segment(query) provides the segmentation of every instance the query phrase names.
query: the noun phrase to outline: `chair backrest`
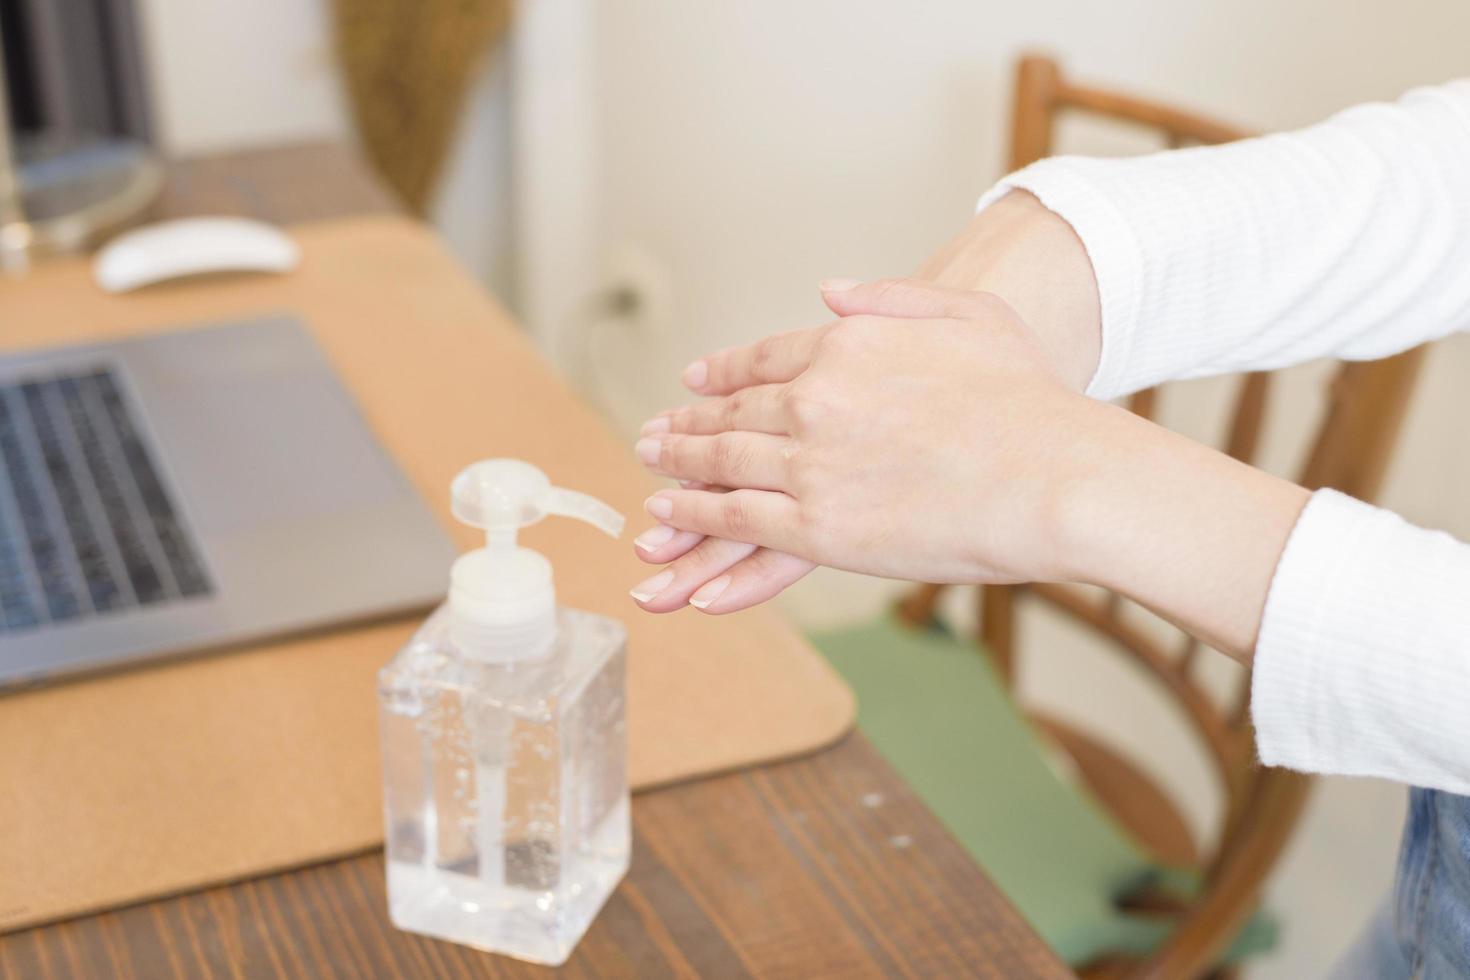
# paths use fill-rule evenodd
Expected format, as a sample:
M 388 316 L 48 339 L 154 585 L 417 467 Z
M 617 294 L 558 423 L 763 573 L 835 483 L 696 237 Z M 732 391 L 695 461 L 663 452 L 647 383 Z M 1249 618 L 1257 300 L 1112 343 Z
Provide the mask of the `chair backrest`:
M 1125 974 L 1130 977 L 1188 977 L 1208 971 L 1255 908 L 1260 889 L 1295 826 L 1309 791 L 1310 780 L 1300 774 L 1257 766 L 1249 717 L 1249 676 L 1223 707 L 1208 693 L 1194 671 L 1200 644 L 1182 635 L 1173 651 L 1124 615 L 1125 599 L 1112 594 L 1099 601 L 1083 589 L 1054 583 L 980 589 L 981 639 L 1004 677 L 1012 679 L 1016 650 L 1016 599 L 1026 594 L 1044 601 L 1108 639 L 1114 647 L 1139 662 L 1161 685 L 1199 736 L 1213 762 L 1225 799 L 1223 829 L 1204 863 L 1205 887 L 1180 915 L 1178 926 L 1165 945 Z M 1422 347 L 1379 361 L 1340 364 L 1331 383 L 1326 412 L 1298 478 L 1307 488 L 1331 487 L 1368 501 L 1377 495 L 1426 349 Z M 1192 113 L 1118 93 L 1072 83 L 1052 59 L 1028 54 L 1017 65 L 1009 163 L 1016 169 L 1050 154 L 1058 117 L 1069 112 L 1088 113 L 1161 132 L 1168 146 L 1222 143 L 1248 136 L 1246 132 Z M 1224 450 L 1239 460 L 1252 463 L 1260 441 L 1272 380 L 1269 373 L 1241 375 Z M 914 624 L 933 619 L 941 587 L 925 584 L 902 601 L 899 614 Z M 1132 396 L 1130 409 L 1153 418 L 1159 393 L 1154 389 Z

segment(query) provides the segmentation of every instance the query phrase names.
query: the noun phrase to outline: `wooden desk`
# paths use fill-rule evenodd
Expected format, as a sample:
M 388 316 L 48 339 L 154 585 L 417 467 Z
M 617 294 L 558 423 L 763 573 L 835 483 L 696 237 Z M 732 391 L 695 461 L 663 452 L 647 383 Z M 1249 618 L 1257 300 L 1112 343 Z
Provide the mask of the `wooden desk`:
M 634 804 L 633 868 L 566 967 L 557 972 L 398 932 L 387 921 L 380 852 L 0 936 L 0 978 L 10 978 L 393 977 L 851 977 L 886 976 L 1065 977 L 1071 975 L 863 737 L 858 733 L 810 757 L 640 794 Z M 347 152 L 316 144 L 177 164 L 155 216 L 233 212 L 285 223 L 388 210 L 393 204 Z

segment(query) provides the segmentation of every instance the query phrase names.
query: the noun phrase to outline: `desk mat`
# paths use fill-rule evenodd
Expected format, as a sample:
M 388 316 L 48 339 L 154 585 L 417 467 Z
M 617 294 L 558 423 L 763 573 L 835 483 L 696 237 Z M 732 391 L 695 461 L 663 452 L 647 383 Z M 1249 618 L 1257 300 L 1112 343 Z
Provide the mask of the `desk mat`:
M 381 842 L 375 671 L 409 638 L 418 617 L 346 628 L 0 696 L 0 931 L 370 849 Z M 427 228 L 400 217 L 369 217 L 301 226 L 292 230 L 304 250 L 301 269 L 284 277 L 224 277 L 158 286 L 120 297 L 102 294 L 79 259 L 43 264 L 24 280 L 0 281 L 0 347 L 8 349 L 119 337 L 152 330 L 280 312 L 294 313 L 310 327 L 374 430 L 464 550 L 475 546 L 476 534 L 448 516 L 448 482 L 465 463 L 488 456 L 519 456 L 539 463 L 556 483 L 595 493 L 629 515 L 632 529 L 654 483 L 599 418 L 578 401 L 503 311 L 466 275 Z M 561 602 L 616 617 L 630 628 L 629 709 L 631 779 L 639 789 L 811 751 L 837 740 L 852 724 L 855 706 L 849 689 L 795 631 L 767 609 L 709 618 L 688 610 L 661 618 L 637 610 L 625 591 L 646 572 L 627 538 L 615 542 L 575 522 L 553 521 L 525 530 L 521 539 L 553 560 Z

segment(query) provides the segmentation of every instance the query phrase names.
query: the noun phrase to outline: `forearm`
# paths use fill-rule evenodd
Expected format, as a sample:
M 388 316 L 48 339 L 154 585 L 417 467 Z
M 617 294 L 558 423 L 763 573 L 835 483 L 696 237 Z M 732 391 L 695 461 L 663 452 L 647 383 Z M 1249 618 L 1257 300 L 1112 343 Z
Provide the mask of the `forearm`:
M 1101 353 L 1089 393 L 1106 399 L 1177 378 L 1280 367 L 1328 355 L 1359 360 L 1385 356 L 1470 325 L 1470 178 L 1470 80 L 1411 93 L 1395 103 L 1360 106 L 1308 129 L 1216 147 L 1199 147 L 1125 159 L 1062 157 L 1045 160 L 1009 177 L 982 199 L 982 216 L 1000 194 L 1026 188 L 1074 227 L 1093 262 L 1101 311 Z M 1075 323 L 1079 337 L 1091 329 Z
M 1097 405 L 1096 458 L 1084 461 L 1080 477 L 1059 490 L 1059 550 L 1069 578 L 1106 587 L 1151 608 L 1186 631 L 1243 662 L 1249 662 L 1276 567 L 1293 526 L 1309 496 L 1308 491 L 1112 406 Z
M 1107 587 L 1142 603 L 1211 645 L 1254 667 L 1251 712 L 1261 762 L 1312 772 L 1381 777 L 1462 794 L 1470 790 L 1470 546 L 1444 533 L 1413 527 L 1395 515 L 1327 489 L 1314 494 L 1233 460 L 1109 405 L 1096 404 L 1086 423 L 1088 444 L 1099 446 L 1073 470 L 1078 475 L 1057 490 L 1058 568 L 1063 578 Z
M 1075 471 L 1081 476 L 1057 489 L 1057 559 L 1069 578 L 1105 586 L 1148 606 L 1206 642 L 1244 661 L 1250 658 L 1274 568 L 1308 492 L 1112 406 L 1094 404 L 1088 411 L 1097 427 Z M 1081 392 L 1097 368 L 1101 336 L 1098 286 L 1088 254 L 1072 227 L 1026 191 L 1013 191 L 979 213 L 967 228 L 923 265 L 916 276 L 950 287 L 995 292 L 1017 310 L 1069 387 Z

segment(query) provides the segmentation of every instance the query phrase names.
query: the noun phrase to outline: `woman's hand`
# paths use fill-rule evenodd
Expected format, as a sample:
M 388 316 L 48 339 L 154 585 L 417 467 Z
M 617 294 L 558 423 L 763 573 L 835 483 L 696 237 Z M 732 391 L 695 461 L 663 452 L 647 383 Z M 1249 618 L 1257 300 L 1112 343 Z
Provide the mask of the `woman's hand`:
M 960 234 L 933 255 L 919 271 L 919 277 L 948 287 L 996 292 L 1018 311 L 1068 385 L 1081 391 L 1096 368 L 1100 343 L 1100 311 L 1096 285 L 1085 249 L 1069 225 L 1025 191 L 1013 191 L 977 215 Z M 767 600 L 812 570 L 812 562 L 781 552 L 730 541 L 706 540 L 704 535 L 658 526 L 636 539 L 638 555 L 649 563 L 673 564 L 633 588 L 632 594 L 648 611 L 667 612 L 691 604 L 711 612 L 728 612 Z M 844 291 L 823 284 L 822 297 L 833 313 L 843 317 L 864 314 L 921 318 L 931 315 L 932 295 L 916 290 L 890 291 L 881 283 Z M 668 431 L 663 416 L 645 426 L 645 437 Z
M 920 278 L 958 289 L 993 291 L 1018 311 L 1068 385 L 1081 391 L 1097 365 L 1100 335 L 1100 311 L 1096 285 L 1086 252 L 1071 227 L 1026 191 L 1013 191 L 977 215 L 961 233 L 932 256 L 919 270 Z M 668 612 L 690 604 L 710 612 L 728 612 L 767 600 L 812 570 L 813 562 L 781 552 L 730 541 L 706 540 L 704 536 L 659 525 L 636 540 L 638 556 L 649 563 L 673 564 L 633 588 L 632 595 L 649 611 Z M 931 314 L 931 295 L 913 290 L 890 291 L 881 283 L 844 291 L 823 284 L 823 299 L 834 314 L 844 317 L 862 314 L 922 318 Z M 645 437 L 668 432 L 665 416 L 646 425 Z M 702 360 L 690 369 L 701 370 Z
M 898 282 L 856 287 L 851 301 L 870 309 L 894 308 L 906 317 L 852 316 L 820 328 L 770 338 L 750 348 L 725 352 L 696 363 L 685 380 L 697 391 L 722 397 L 666 414 L 647 427 L 638 452 L 654 469 L 679 480 L 740 488 L 728 494 L 689 489 L 662 492 L 649 500 L 649 511 L 668 526 L 640 545 L 662 558 L 703 534 L 724 540 L 703 540 L 661 584 L 656 580 L 634 589 L 650 608 L 678 605 L 704 583 L 696 566 L 718 565 L 743 543 L 758 560 L 799 578 L 814 562 L 880 575 L 955 582 L 1029 580 L 1064 576 L 1070 570 L 1055 538 L 1053 512 L 1062 489 L 1097 458 L 1082 438 L 1087 421 L 1120 414 L 1069 391 L 1014 310 L 993 295 Z M 713 612 L 750 602 L 724 588 L 695 598 Z
M 871 574 L 940 582 L 1082 581 L 1106 587 L 1144 603 L 1211 645 L 1246 659 L 1254 641 L 1271 574 L 1308 492 L 1108 404 L 1087 399 L 1059 375 L 1009 304 L 993 296 L 903 281 L 851 286 L 844 291 L 861 308 L 922 312 L 923 316 L 858 315 L 711 356 L 690 367 L 685 383 L 712 399 L 664 414 L 650 424 L 637 450 L 650 467 L 687 484 L 649 497 L 648 512 L 668 528 L 661 555 L 699 544 L 635 593 L 647 609 L 666 612 L 687 600 L 712 613 L 734 611 L 774 594 L 818 563 Z

